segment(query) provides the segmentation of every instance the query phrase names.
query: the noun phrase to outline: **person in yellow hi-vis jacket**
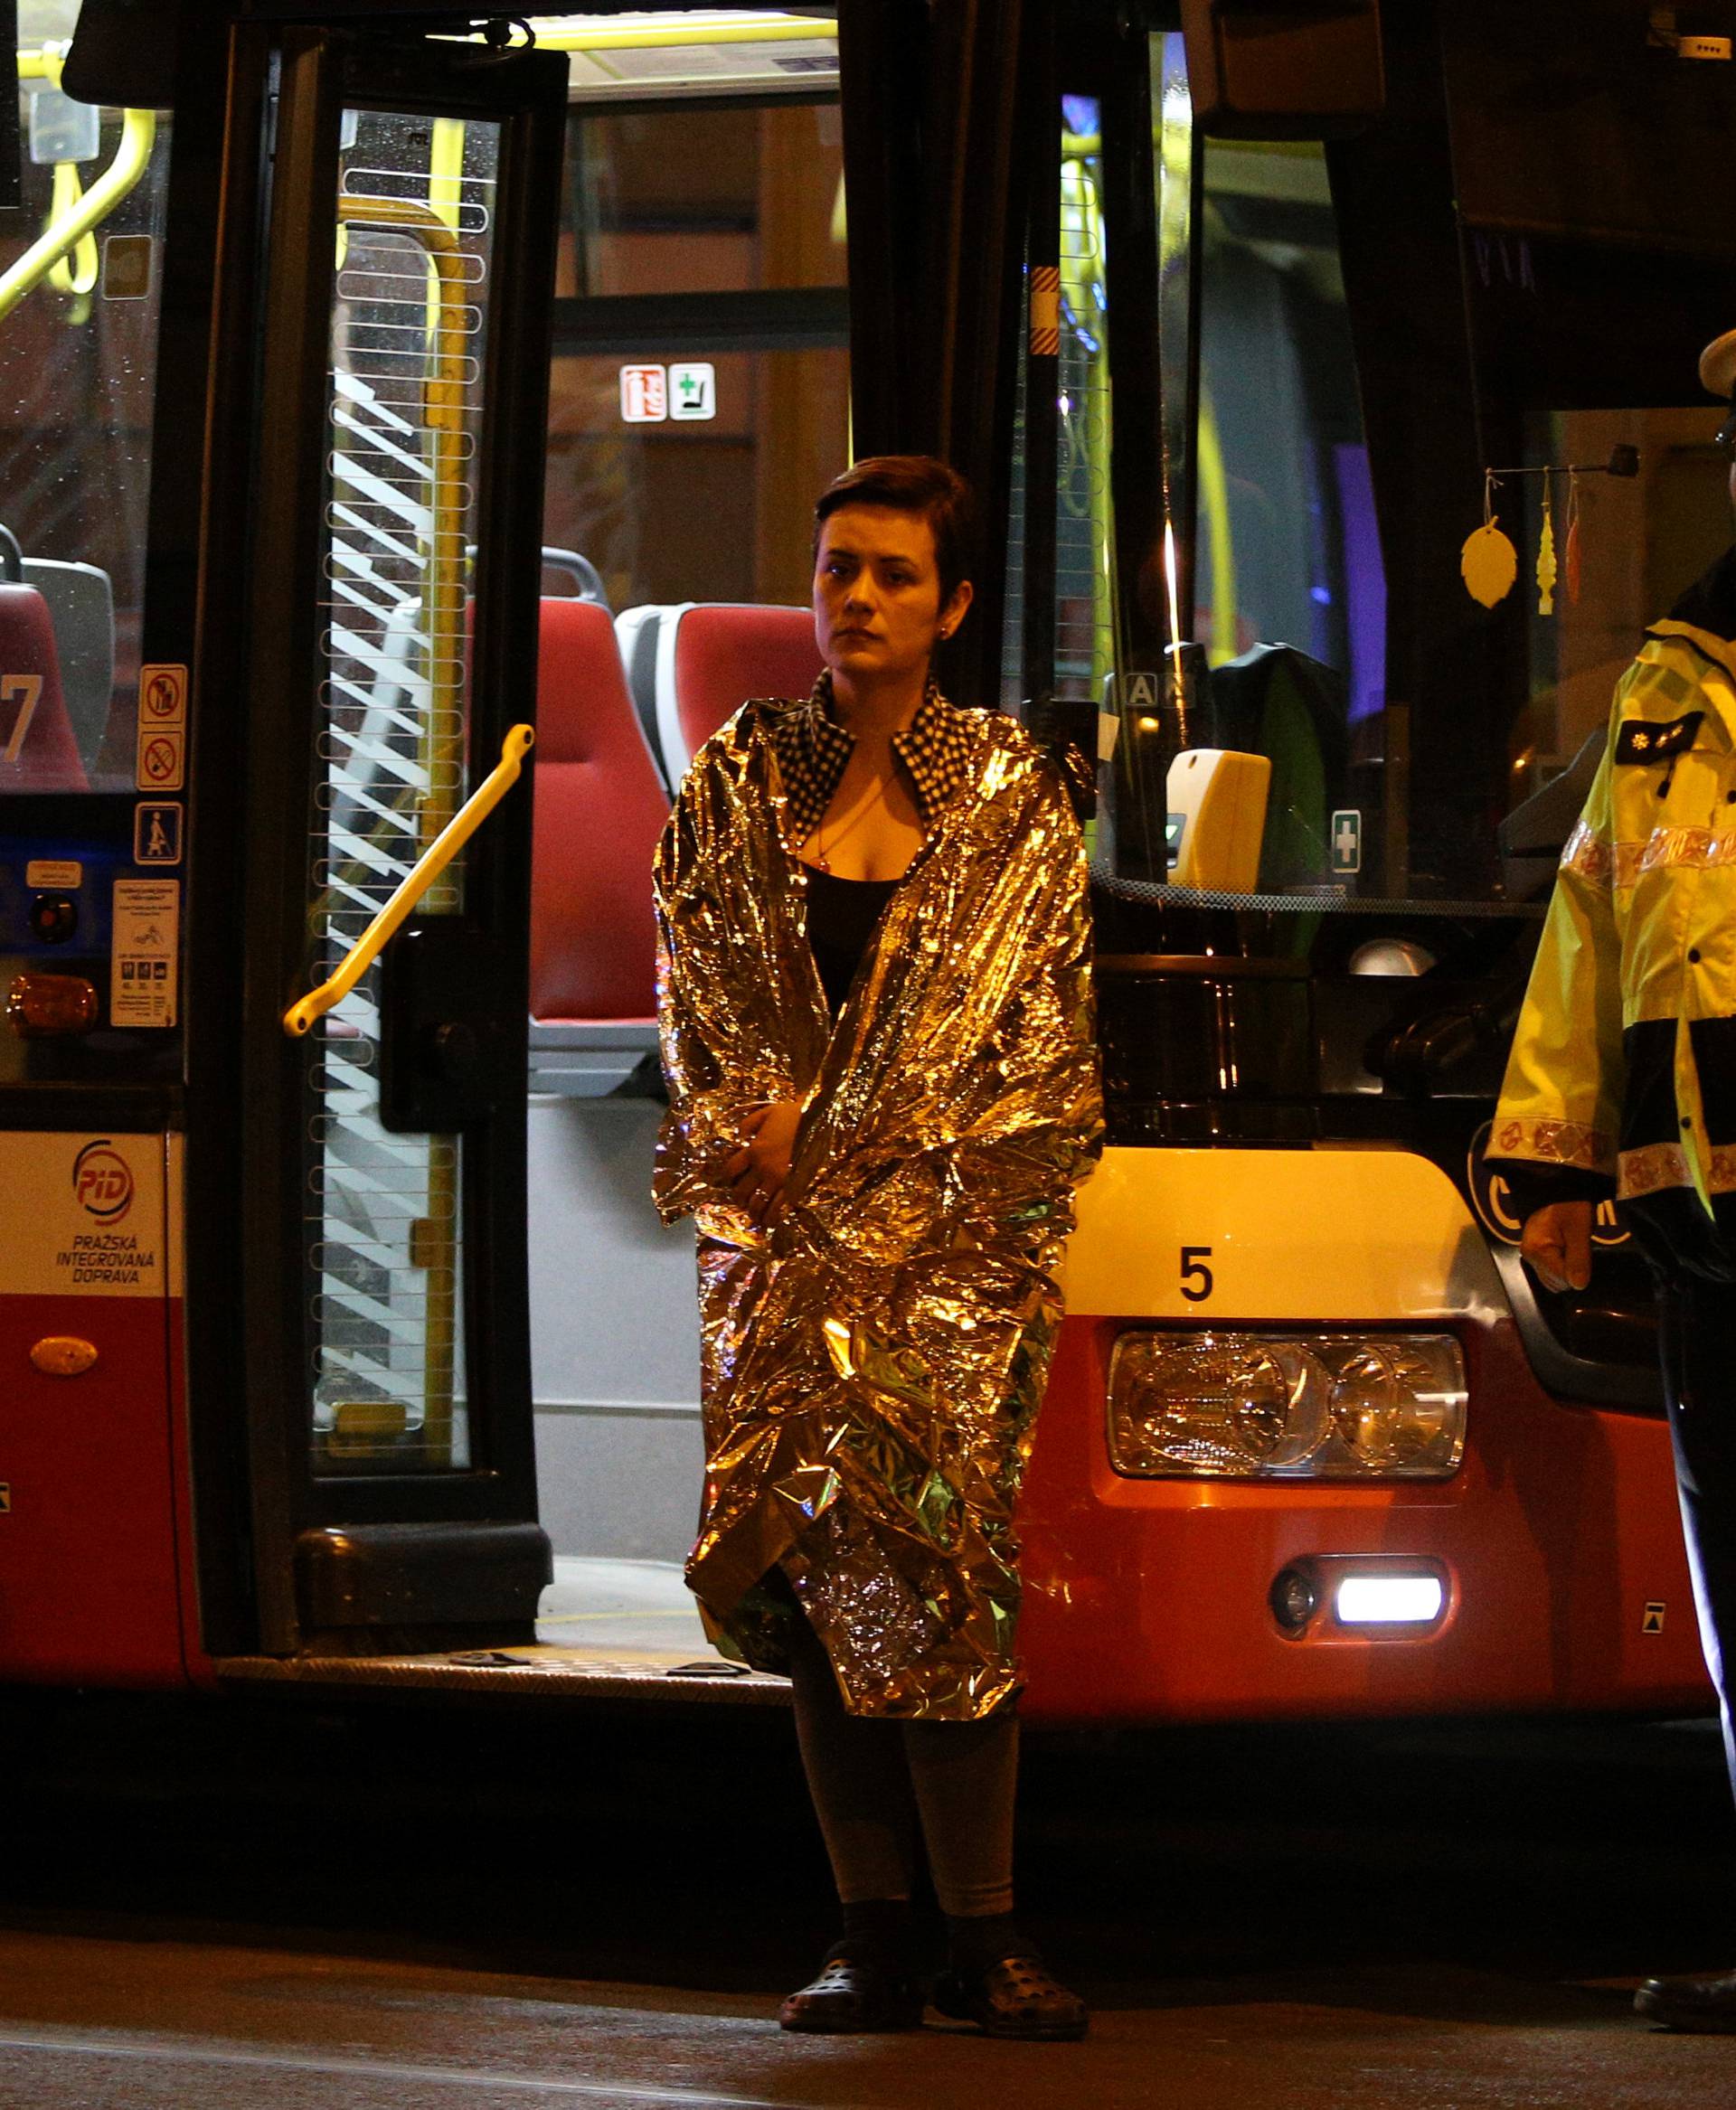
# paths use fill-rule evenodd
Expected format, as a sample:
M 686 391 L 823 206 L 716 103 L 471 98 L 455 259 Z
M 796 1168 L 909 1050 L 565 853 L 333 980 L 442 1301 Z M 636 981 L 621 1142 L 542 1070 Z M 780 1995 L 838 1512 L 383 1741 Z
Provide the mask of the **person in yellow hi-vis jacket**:
M 1704 1652 L 1720 1698 L 1732 1785 L 1736 1787 L 1736 548 L 1730 550 L 1651 629 L 1616 691 L 1609 742 L 1578 825 L 1568 841 L 1509 1060 L 1488 1146 L 1525 1217 L 1521 1250 L 1547 1288 L 1584 1288 L 1590 1280 L 1593 1210 L 1613 1194 L 1658 1278 L 1662 1358 L 1683 1515 Z M 1638 2011 L 1675 2029 L 1736 2031 L 1736 1969 L 1721 1975 L 1647 1980 L 1635 1998 Z M 1717 440 L 1736 459 L 1736 330 L 1708 345 L 1699 365 L 1703 384 L 1731 405 Z

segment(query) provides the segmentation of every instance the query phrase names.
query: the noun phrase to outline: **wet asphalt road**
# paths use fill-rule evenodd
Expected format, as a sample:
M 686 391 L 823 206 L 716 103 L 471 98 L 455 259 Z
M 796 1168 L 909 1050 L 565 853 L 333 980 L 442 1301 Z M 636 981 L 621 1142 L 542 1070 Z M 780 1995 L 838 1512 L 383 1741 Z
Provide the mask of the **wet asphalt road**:
M 536 2105 L 1154 2105 L 1196 2110 L 1494 2110 L 1736 2105 L 1736 2039 L 1667 2037 L 1631 2016 L 1628 1988 L 1644 1972 L 1736 1964 L 1736 1840 L 1713 1738 L 1704 1727 L 1486 1725 L 1032 1739 L 1021 1824 L 1024 1912 L 1056 1964 L 1093 1999 L 1094 2033 L 1082 2048 L 992 2045 L 950 2024 L 891 2039 L 789 2039 L 769 2021 L 779 1994 L 806 1977 L 832 1929 L 824 1869 L 781 1715 L 304 1701 L 296 1697 L 189 1704 L 5 1693 L 9 1785 L 0 1881 L 0 2105 L 63 2110 Z

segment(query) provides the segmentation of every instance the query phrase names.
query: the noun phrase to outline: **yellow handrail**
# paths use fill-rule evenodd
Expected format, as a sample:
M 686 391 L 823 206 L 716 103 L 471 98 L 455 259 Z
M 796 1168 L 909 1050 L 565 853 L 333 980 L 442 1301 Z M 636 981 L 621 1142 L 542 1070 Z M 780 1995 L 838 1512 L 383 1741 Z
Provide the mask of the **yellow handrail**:
M 440 648 L 456 641 L 462 626 L 465 591 L 461 495 L 465 408 L 462 244 L 436 208 L 414 200 L 344 195 L 339 199 L 340 221 L 399 229 L 422 245 L 434 273 L 439 316 L 434 348 L 434 375 L 423 388 L 423 418 L 432 438 L 435 516 L 428 603 L 428 634 L 432 664 L 429 774 L 430 787 L 458 780 L 464 739 L 455 706 L 463 676 L 453 672 L 454 654 Z M 434 790 L 424 815 L 424 838 L 431 840 L 439 794 Z
M 70 256 L 63 256 L 49 268 L 49 279 L 55 290 L 73 296 L 79 305 L 73 318 L 82 323 L 90 314 L 89 297 L 95 289 L 99 271 L 99 259 L 94 234 L 88 232 L 75 245 Z M 48 225 L 52 227 L 62 215 L 75 212 L 83 195 L 77 163 L 68 161 L 55 164 Z
M 670 24 L 595 27 L 533 16 L 530 24 L 540 49 L 571 52 L 693 47 L 713 44 L 835 39 L 838 33 L 836 21 L 797 15 L 779 16 L 756 12 Z
M 303 1038 L 324 1015 L 351 993 L 380 952 L 518 778 L 524 756 L 534 743 L 534 730 L 526 723 L 511 728 L 504 741 L 501 759 L 439 834 L 353 946 L 339 967 L 328 979 L 287 1011 L 283 1022 L 287 1035 Z
M 1215 667 L 1237 656 L 1239 650 L 1239 615 L 1234 540 L 1228 481 L 1219 429 L 1210 391 L 1201 382 L 1197 434 L 1199 503 L 1207 519 L 1212 588 L 1212 642 L 1208 649 L 1209 664 Z
M 54 290 L 74 297 L 67 319 L 76 324 L 89 319 L 90 296 L 96 287 L 99 266 L 94 236 L 88 232 L 76 243 L 71 263 L 64 255 L 49 267 L 48 278 Z M 55 163 L 50 209 L 44 231 L 77 209 L 83 193 L 77 162 L 62 161 Z M 38 51 L 19 55 L 19 79 L 39 79 L 53 90 L 60 90 L 67 47 L 49 42 Z
M 112 163 L 64 216 L 52 215 L 45 231 L 0 278 L 0 319 L 4 317 L 129 194 L 146 172 L 156 139 L 156 115 L 154 110 L 128 109 L 124 112 L 123 133 Z

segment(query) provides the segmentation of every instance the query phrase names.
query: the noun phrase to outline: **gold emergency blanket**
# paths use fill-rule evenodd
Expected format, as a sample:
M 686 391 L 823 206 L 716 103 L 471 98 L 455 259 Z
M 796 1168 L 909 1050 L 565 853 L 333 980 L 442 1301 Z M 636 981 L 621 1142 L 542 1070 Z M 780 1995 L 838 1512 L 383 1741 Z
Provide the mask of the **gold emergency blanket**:
M 712 1625 L 757 1668 L 782 1670 L 789 1601 L 760 1580 L 779 1567 L 829 1655 L 852 1712 L 896 1718 L 980 1719 L 1017 1690 L 1018 1569 L 1014 1511 L 1061 1312 L 1052 1271 L 1072 1221 L 1072 1192 L 1100 1148 L 1101 1107 L 1091 994 L 1087 873 L 1080 832 L 1055 767 L 1005 717 L 963 712 L 977 752 L 884 913 L 835 1030 L 805 934 L 805 891 L 767 724 L 808 703 L 750 702 L 700 752 L 683 787 L 656 862 L 660 1032 L 671 1103 L 659 1144 L 654 1197 L 665 1221 L 692 1211 L 698 1226 L 706 1480 L 702 1525 L 686 1576 Z M 780 1213 L 762 1232 L 734 1202 L 722 1171 L 750 1108 L 780 1099 L 805 1105 Z

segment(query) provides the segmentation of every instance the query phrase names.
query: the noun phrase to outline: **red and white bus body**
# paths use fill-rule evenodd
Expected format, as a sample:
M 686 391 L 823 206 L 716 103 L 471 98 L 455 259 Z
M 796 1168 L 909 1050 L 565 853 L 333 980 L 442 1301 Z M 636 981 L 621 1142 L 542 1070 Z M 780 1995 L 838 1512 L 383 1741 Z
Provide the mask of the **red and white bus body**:
M 977 642 L 948 678 L 1101 759 L 1094 843 L 1109 1136 L 1065 1262 L 1067 1311 L 1024 1497 L 1029 1719 L 1085 1725 L 1707 1705 L 1640 1268 L 1616 1226 L 1589 1297 L 1542 1300 L 1518 1267 L 1508 1199 L 1474 1164 L 1548 876 L 1549 842 L 1497 842 L 1500 816 L 1568 771 L 1643 616 L 1635 548 L 1677 562 L 1717 481 L 1663 316 L 1727 326 L 1714 189 L 1661 206 L 1699 230 L 1628 228 L 1622 259 L 1670 298 L 1612 292 L 1603 229 L 1537 222 L 1557 275 L 1539 296 L 1486 138 L 1535 25 L 1467 58 L 1472 14 L 1444 3 L 1440 48 L 1389 7 L 1386 111 L 1194 122 L 1187 47 L 1165 6 L 1031 6 L 1019 40 L 849 0 L 831 17 L 673 17 L 640 52 L 629 19 L 538 17 L 539 51 L 478 44 L 465 9 L 217 0 L 184 9 L 161 54 L 109 36 L 20 54 L 38 145 L 26 203 L 50 210 L 58 161 L 113 160 L 100 258 L 5 236 L 25 285 L 0 277 L 0 382 L 20 443 L 0 488 L 0 1680 L 146 1689 L 295 1680 L 767 1698 L 762 1682 L 673 1679 L 670 1650 L 571 1646 L 582 1600 L 534 1626 L 550 1560 L 675 1590 L 700 1471 L 691 1233 L 656 1225 L 647 1192 L 656 1103 L 647 859 L 686 756 L 741 697 L 807 681 L 806 506 L 848 446 L 939 447 L 972 471 L 1009 533 L 979 582 Z M 1239 1403 L 1144 1395 L 1145 1433 L 1123 1441 L 1116 1357 L 1285 1353 L 1330 1375 L 1347 1343 L 1414 1341 L 1458 1377 L 1426 1403 L 1434 1449 L 1357 1452 L 1349 1408 L 1319 1406 L 1316 1465 L 1279 1435 L 1164 1463 L 1163 1433 Z M 1210 646 L 1217 741 L 1274 769 L 1258 881 L 1176 887 L 1140 756 L 1176 732 L 1166 644 Z M 1465 598 L 1457 550 L 1483 513 L 1480 410 L 1496 461 L 1578 461 L 1637 443 L 1641 472 L 1590 491 L 1557 633 Z M 309 1031 L 293 1021 L 534 714 L 533 759 L 375 966 Z M 1644 162 L 1677 78 L 1654 68 L 1609 163 Z M 947 142 L 905 137 L 914 76 L 960 115 Z M 950 239 L 917 240 L 920 198 L 944 201 Z

